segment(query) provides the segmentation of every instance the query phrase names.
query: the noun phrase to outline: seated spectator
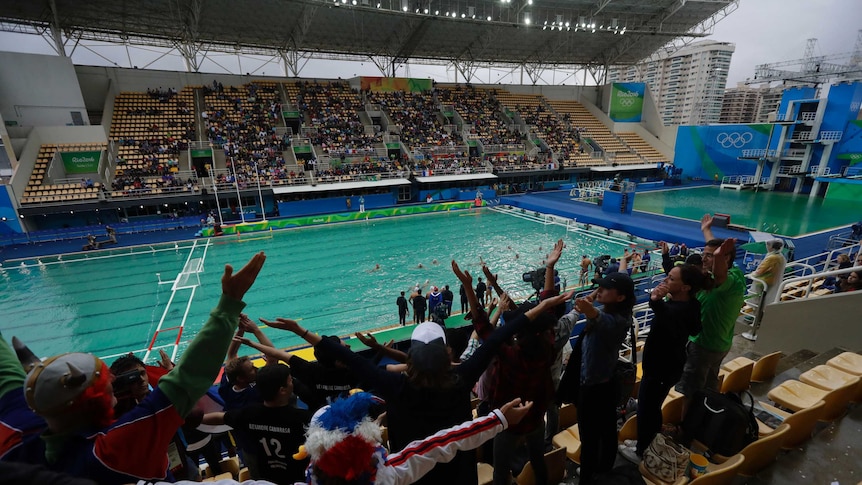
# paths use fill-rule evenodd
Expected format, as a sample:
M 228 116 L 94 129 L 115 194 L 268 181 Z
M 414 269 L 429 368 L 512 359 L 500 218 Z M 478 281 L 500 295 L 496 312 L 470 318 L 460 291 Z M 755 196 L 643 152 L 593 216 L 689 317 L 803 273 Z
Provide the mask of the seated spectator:
M 835 291 L 843 293 L 845 292 L 856 291 L 862 289 L 862 270 L 852 271 L 854 272 L 849 273 L 846 279 L 839 280 L 839 283 Z

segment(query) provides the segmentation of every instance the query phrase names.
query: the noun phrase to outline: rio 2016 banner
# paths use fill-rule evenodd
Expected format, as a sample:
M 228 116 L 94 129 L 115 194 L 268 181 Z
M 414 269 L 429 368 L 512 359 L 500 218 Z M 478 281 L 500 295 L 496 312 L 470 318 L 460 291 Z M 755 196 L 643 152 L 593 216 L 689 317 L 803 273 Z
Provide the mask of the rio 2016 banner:
M 614 122 L 641 122 L 645 90 L 645 83 L 612 83 L 609 116 Z
M 361 76 L 361 89 L 377 92 L 391 92 L 395 91 L 414 92 L 420 92 L 427 91 L 432 89 L 432 79 L 376 77 L 371 77 Z
M 61 156 L 67 174 L 74 174 L 97 173 L 101 155 L 101 151 L 88 151 L 86 152 L 61 152 Z

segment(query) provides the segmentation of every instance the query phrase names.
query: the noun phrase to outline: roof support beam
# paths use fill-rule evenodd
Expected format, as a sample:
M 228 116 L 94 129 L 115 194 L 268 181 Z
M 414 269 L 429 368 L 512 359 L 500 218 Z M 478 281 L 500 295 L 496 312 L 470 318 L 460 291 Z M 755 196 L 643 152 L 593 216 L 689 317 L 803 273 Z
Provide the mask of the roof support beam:
M 173 16 L 178 19 L 181 30 L 180 37 L 176 39 L 174 45 L 177 50 L 183 57 L 185 61 L 187 70 L 191 72 L 199 72 L 203 58 L 199 58 L 199 54 L 202 49 L 199 33 L 199 26 L 202 9 L 202 0 L 175 0 Z
M 481 66 L 480 63 L 470 60 L 460 59 L 462 60 L 454 60 L 452 64 L 456 72 L 456 83 L 457 81 L 457 74 L 461 74 L 465 83 L 470 83 Z
M 63 57 L 67 57 L 65 50 L 65 46 L 62 37 L 62 31 L 59 18 L 59 12 L 57 8 L 55 0 L 50 0 L 49 2 L 52 18 L 50 28 L 51 35 L 53 39 L 53 47 L 59 56 Z
M 284 63 L 284 72 L 287 77 L 299 77 L 300 73 L 310 59 L 312 57 L 307 53 L 302 52 L 295 50 L 279 50 L 278 53 Z
M 601 12 L 607 5 L 611 3 L 611 0 L 599 0 L 596 4 L 595 8 L 590 13 L 590 18 L 593 18 Z

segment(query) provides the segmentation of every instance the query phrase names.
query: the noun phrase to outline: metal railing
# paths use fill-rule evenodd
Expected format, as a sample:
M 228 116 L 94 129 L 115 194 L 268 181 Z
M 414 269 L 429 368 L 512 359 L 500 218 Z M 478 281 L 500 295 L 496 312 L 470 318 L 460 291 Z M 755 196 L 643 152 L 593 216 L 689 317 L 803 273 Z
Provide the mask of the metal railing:
M 806 174 L 802 168 L 802 165 L 793 165 L 791 166 L 784 166 L 780 167 L 778 173 L 781 175 Z
M 427 175 L 423 175 L 423 173 L 427 173 L 427 170 L 420 170 L 414 169 L 413 172 L 416 176 L 429 176 L 452 175 L 483 174 L 493 172 L 490 168 L 482 166 L 469 166 L 465 167 L 448 167 L 437 169 L 432 168 L 431 173 Z
M 820 253 L 804 258 L 796 260 L 789 264 L 795 264 L 806 265 L 812 268 L 814 272 L 821 272 L 829 268 L 830 265 L 837 264 L 837 255 L 844 254 L 851 256 L 862 251 L 862 242 L 839 238 L 830 238 L 828 247 L 834 248 L 828 251 Z M 843 242 L 850 242 L 851 244 L 843 247 Z M 837 246 L 840 242 L 842 246 Z
M 843 136 L 843 131 L 829 130 L 831 131 L 821 131 L 819 139 L 822 141 L 840 141 Z
M 848 275 L 853 272 L 862 271 L 862 266 L 855 266 L 849 268 L 833 270 L 783 280 L 780 285 L 777 294 L 775 302 L 767 302 L 767 304 L 776 303 L 781 303 L 781 301 L 792 300 L 806 299 L 812 297 L 822 296 L 833 292 L 832 290 L 824 288 L 815 288 L 816 283 L 830 277 L 837 278 L 844 275 Z
M 798 120 L 805 121 L 814 121 L 816 117 L 816 112 L 812 112 L 810 111 L 808 112 L 804 112 L 799 115 Z
M 772 149 L 769 150 L 765 149 L 745 149 L 741 151 L 744 158 L 772 157 L 776 156 L 776 150 Z
M 525 146 L 522 144 L 497 144 L 493 145 L 484 145 L 484 153 L 508 153 L 525 151 Z
M 349 182 L 371 181 L 375 181 L 397 179 L 406 179 L 409 173 L 405 171 L 391 171 L 389 172 L 373 172 L 350 175 L 320 175 L 316 177 L 316 182 L 319 184 L 325 184 Z
M 791 137 L 791 140 L 795 140 L 808 141 L 816 139 L 816 132 L 812 130 L 810 131 L 794 131 Z
M 818 177 L 827 176 L 831 174 L 831 169 L 827 165 L 826 167 L 812 166 L 809 173 L 813 177 Z

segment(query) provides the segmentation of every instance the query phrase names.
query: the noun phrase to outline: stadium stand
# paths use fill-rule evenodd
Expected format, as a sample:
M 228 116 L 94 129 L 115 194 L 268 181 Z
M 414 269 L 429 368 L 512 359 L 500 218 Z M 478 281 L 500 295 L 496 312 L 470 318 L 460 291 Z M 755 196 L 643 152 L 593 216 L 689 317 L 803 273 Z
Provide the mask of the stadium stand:
M 284 84 L 290 101 L 303 115 L 303 136 L 308 136 L 320 153 L 336 157 L 345 151 L 351 154 L 375 154 L 375 144 L 381 141 L 379 134 L 368 132 L 373 128 L 364 126 L 357 111 L 363 107 L 359 95 L 345 82 L 336 81 L 331 83 L 303 82 Z
M 521 135 L 509 129 L 500 119 L 501 107 L 500 102 L 494 97 L 500 90 L 493 88 L 477 88 L 470 85 L 463 86 L 458 85 L 446 87 L 438 87 L 436 91 L 438 102 L 452 104 L 465 123 L 472 125 L 467 136 L 471 139 L 478 139 L 483 144 L 497 145 L 502 144 L 515 144 L 521 142 Z
M 101 182 L 82 179 L 81 183 L 60 182 L 56 183 L 45 183 L 45 177 L 53 160 L 58 151 L 102 151 L 106 149 L 106 143 L 99 143 L 83 144 L 44 144 L 40 147 L 36 162 L 25 190 L 20 201 L 21 205 L 74 201 L 83 201 L 98 198 L 98 193 L 102 186 Z
M 410 148 L 421 148 L 454 144 L 454 142 L 448 133 L 444 131 L 443 118 L 435 102 L 431 93 L 406 93 L 399 91 L 395 92 L 368 92 L 366 96 L 369 103 L 377 104 L 383 107 L 398 127 L 401 140 Z
M 645 163 L 638 155 L 634 153 L 613 134 L 606 125 L 605 125 L 591 113 L 579 101 L 550 101 L 549 105 L 555 110 L 558 115 L 568 119 L 575 129 L 581 130 L 582 138 L 592 140 L 600 146 L 604 153 L 612 157 L 614 162 L 623 165 Z M 589 160 L 579 156 L 577 163 L 580 167 L 592 164 Z
M 639 155 L 645 160 L 649 162 L 657 162 L 669 163 L 668 159 L 636 133 L 618 133 L 615 134 L 634 152 Z
M 159 176 L 178 171 L 179 153 L 188 148 L 188 142 L 195 139 L 194 122 L 194 102 L 192 89 L 187 87 L 178 92 L 172 89 L 165 91 L 159 89 L 146 92 L 122 92 L 116 97 L 110 133 L 110 137 L 118 146 L 115 175 L 119 177 Z

